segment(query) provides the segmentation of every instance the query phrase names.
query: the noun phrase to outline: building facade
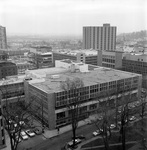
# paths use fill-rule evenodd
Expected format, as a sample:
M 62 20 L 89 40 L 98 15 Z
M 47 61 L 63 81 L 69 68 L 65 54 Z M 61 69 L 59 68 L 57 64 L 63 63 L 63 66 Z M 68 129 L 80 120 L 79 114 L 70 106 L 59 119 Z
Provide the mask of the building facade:
M 67 107 L 67 103 L 71 105 L 75 97 L 74 93 L 78 93 L 78 98 L 80 102 L 79 115 L 79 121 L 89 117 L 89 115 L 96 113 L 99 107 L 105 103 L 108 98 L 106 94 L 107 93 L 111 94 L 111 99 L 109 96 L 109 103 L 113 109 L 114 108 L 117 95 L 119 95 L 118 101 L 122 101 L 122 103 L 124 99 L 120 95 L 126 95 L 130 94 L 132 98 L 129 102 L 133 101 L 140 97 L 141 86 L 141 82 L 142 77 L 141 75 L 112 69 L 103 67 L 94 66 L 94 68 L 89 69 L 89 65 L 81 63 L 74 63 L 69 60 L 64 60 L 60 61 L 56 61 L 56 68 L 50 68 L 50 74 L 46 75 L 44 79 L 39 80 L 25 81 L 25 97 L 27 103 L 33 96 L 35 100 L 33 106 L 37 108 L 41 107 L 43 109 L 35 113 L 39 115 L 38 116 L 42 117 L 44 121 L 48 125 L 49 129 L 53 129 L 61 127 L 71 123 L 71 119 L 70 115 L 71 111 Z M 84 87 L 78 88 L 74 90 L 68 90 L 66 91 L 61 88 L 61 82 L 64 82 L 68 78 L 72 80 L 77 77 L 81 78 L 84 84 Z M 61 68 L 60 72 L 52 73 L 51 72 L 55 69 Z M 120 93 L 124 92 L 124 94 Z
M 88 50 L 73 50 L 75 51 L 69 50 L 63 50 L 53 51 L 53 58 L 54 66 L 56 60 L 68 59 L 79 62 L 82 62 L 86 64 L 96 65 L 110 68 L 114 68 L 117 69 L 122 67 L 122 57 L 123 53 L 120 51 L 99 51 L 90 49 Z
M 52 67 L 53 65 L 53 57 L 52 52 L 48 52 L 44 53 L 40 52 L 33 52 L 28 55 L 29 59 L 28 61 L 33 64 L 35 64 L 33 65 L 37 67 L 35 68 L 43 68 Z
M 123 58 L 122 63 L 122 67 L 124 71 L 134 72 L 135 73 L 142 74 L 142 86 L 143 88 L 147 88 L 147 54 L 136 54 L 126 53 Z
M 6 28 L 1 26 L 0 27 L 0 49 L 7 49 L 7 43 L 6 32 Z
M 103 24 L 103 26 L 87 26 L 83 27 L 83 49 L 90 49 L 90 48 L 98 50 L 115 51 L 116 47 L 116 27 L 112 26 L 109 25 L 111 24 Z
M 1 62 L 0 65 L 0 79 L 7 78 L 5 77 L 10 76 L 17 75 L 17 68 L 16 64 L 12 63 L 13 62 L 9 62 L 5 61 L 7 62 Z
M 5 141 L 5 130 L 4 130 L 4 122 L 3 122 L 3 117 L 2 117 L 2 98 L 0 94 L 0 149 L 6 147 L 6 141 Z M 1 94 L 1 93 L 0 93 Z

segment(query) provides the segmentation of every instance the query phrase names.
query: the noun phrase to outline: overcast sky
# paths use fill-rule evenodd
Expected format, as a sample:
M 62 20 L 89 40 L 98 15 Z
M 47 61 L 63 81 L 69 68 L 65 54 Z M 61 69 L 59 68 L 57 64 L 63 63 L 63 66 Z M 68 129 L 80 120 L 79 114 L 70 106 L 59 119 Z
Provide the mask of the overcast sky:
M 53 35 L 82 35 L 82 26 L 101 26 L 105 23 L 109 23 L 113 26 L 117 26 L 117 33 L 138 31 L 142 30 L 147 29 L 147 0 L 0 0 L 0 25 L 5 26 L 7 30 L 7 34 L 30 34 Z

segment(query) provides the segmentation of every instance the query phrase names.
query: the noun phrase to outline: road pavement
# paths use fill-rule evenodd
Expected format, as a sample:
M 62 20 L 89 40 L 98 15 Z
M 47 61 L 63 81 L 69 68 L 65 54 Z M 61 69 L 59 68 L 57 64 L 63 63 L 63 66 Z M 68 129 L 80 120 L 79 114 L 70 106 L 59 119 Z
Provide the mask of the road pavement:
M 33 138 L 27 141 L 25 141 L 21 143 L 20 144 L 18 150 L 25 150 L 27 148 L 33 148 L 30 150 L 61 150 L 61 149 L 67 142 L 71 141 L 72 133 L 72 131 L 69 131 L 67 132 L 52 138 L 48 139 L 46 139 L 41 136 L 37 138 L 34 137 L 34 140 Z M 96 130 L 96 126 L 93 124 L 89 125 L 86 125 L 78 128 L 77 131 L 77 135 L 81 135 L 81 134 L 85 136 L 87 140 L 88 138 L 89 140 L 92 136 L 93 138 L 92 132 Z

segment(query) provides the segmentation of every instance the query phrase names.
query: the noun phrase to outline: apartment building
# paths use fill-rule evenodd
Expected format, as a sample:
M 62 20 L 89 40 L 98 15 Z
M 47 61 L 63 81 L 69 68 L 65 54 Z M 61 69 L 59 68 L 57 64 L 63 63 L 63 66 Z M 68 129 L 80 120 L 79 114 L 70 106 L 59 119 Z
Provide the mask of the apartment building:
M 69 50 L 59 50 L 53 51 L 53 59 L 54 65 L 56 60 L 69 59 L 74 61 L 81 62 L 88 64 L 102 66 L 110 68 L 113 68 L 118 69 L 122 67 L 122 56 L 123 52 L 121 51 L 99 51 L 91 49 L 85 49 L 83 50 L 73 50 L 75 51 Z
M 6 32 L 6 28 L 2 26 L 0 26 L 0 49 L 7 49 L 7 43 Z
M 83 27 L 83 49 L 91 49 L 89 48 L 100 50 L 111 51 L 115 51 L 116 47 L 116 27 L 114 26 L 110 26 L 110 24 L 103 24 L 103 26 L 87 26 Z
M 29 102 L 33 96 L 35 100 L 32 109 L 39 108 L 41 107 L 42 109 L 36 112 L 37 115 L 43 118 L 44 122 L 48 125 L 49 129 L 54 129 L 58 127 L 65 126 L 71 123 L 70 115 L 71 111 L 66 107 L 68 103 L 72 103 L 75 97 L 74 94 L 75 92 L 78 93 L 78 97 L 80 102 L 80 106 L 79 110 L 80 112 L 79 119 L 84 119 L 89 117 L 89 115 L 94 114 L 99 107 L 108 100 L 106 93 L 108 93 L 112 96 L 109 100 L 110 105 L 113 107 L 115 106 L 116 94 L 119 95 L 119 101 L 123 101 L 124 99 L 120 97 L 122 92 L 126 95 L 130 94 L 131 97 L 133 97 L 132 100 L 135 100 L 135 98 L 140 98 L 141 85 L 142 75 L 122 71 L 109 68 L 102 67 L 91 65 L 81 63 L 83 62 L 76 63 L 69 60 L 64 60 L 60 61 L 56 61 L 56 67 L 52 68 L 37 70 L 30 70 L 28 73 L 29 76 L 37 77 L 38 78 L 30 81 L 25 81 L 24 86 L 25 84 L 25 96 L 26 102 Z M 61 82 L 63 82 L 68 78 L 72 80 L 77 77 L 81 78 L 84 84 L 84 87 L 73 90 L 68 90 L 66 91 L 61 88 Z
M 128 53 L 124 54 L 122 62 L 122 67 L 124 71 L 134 72 L 135 73 L 142 74 L 142 87 L 147 88 L 147 54 L 137 53 L 139 54 L 135 53 Z

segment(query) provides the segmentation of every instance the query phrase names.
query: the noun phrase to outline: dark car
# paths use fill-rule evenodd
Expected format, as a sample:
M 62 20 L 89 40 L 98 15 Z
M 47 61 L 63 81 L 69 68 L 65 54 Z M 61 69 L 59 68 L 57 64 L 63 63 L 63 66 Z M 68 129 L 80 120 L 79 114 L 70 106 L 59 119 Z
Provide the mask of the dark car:
M 42 131 L 37 128 L 35 128 L 34 127 L 33 132 L 38 135 L 42 134 Z

